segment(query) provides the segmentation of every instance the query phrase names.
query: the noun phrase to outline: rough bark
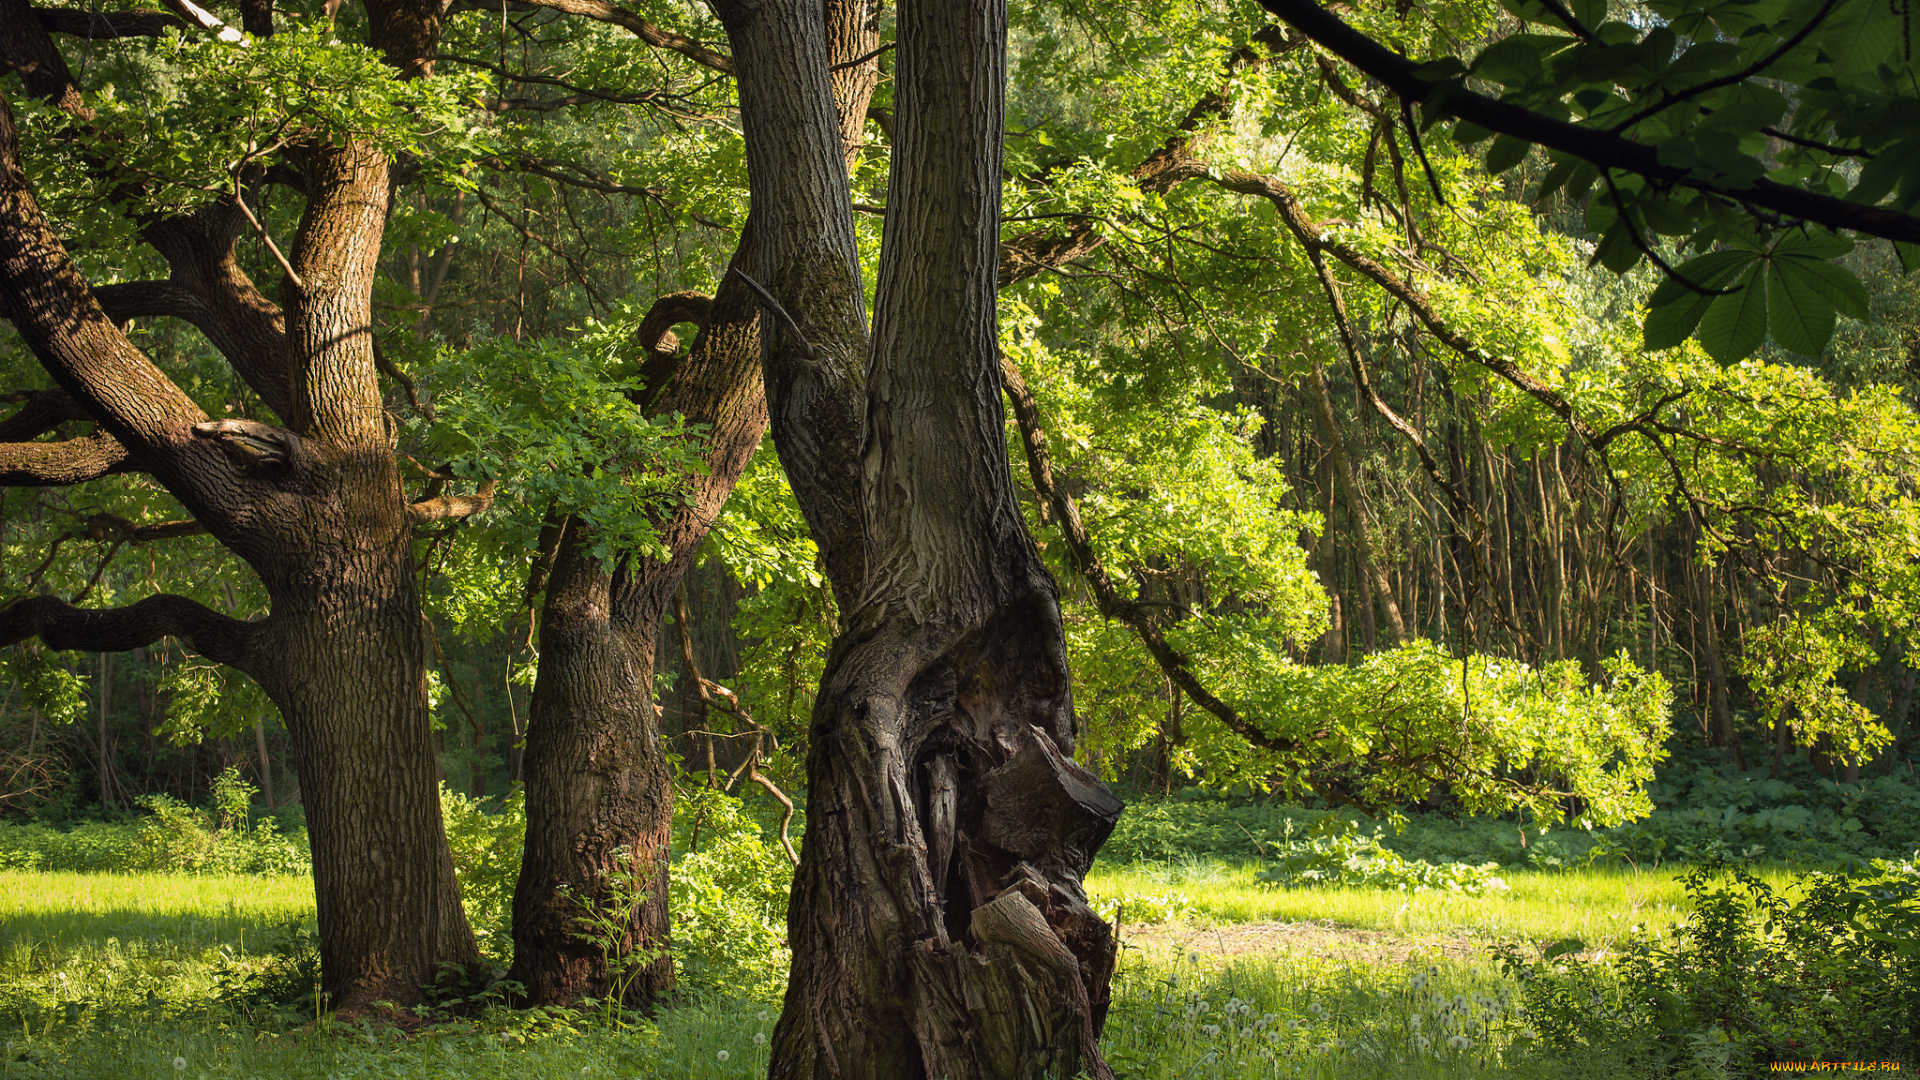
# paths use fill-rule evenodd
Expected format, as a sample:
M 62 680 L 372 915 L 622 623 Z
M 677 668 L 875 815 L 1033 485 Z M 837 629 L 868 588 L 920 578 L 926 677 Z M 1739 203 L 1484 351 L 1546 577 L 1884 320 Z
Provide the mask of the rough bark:
M 774 433 L 844 614 L 813 715 L 809 761 L 809 826 L 788 919 L 795 959 L 771 1064 L 774 1077 L 1027 1077 L 1045 1074 L 1110 1076 L 1096 1049 L 1115 952 L 1109 929 L 1086 905 L 1080 879 L 1121 805 L 1070 758 L 1076 732 L 1056 594 L 1021 524 L 1005 456 L 994 325 L 1005 12 L 997 2 L 903 5 L 899 11 L 898 91 L 887 227 L 869 368 L 840 146 L 836 146 L 825 29 L 817 4 L 718 4 L 735 50 L 755 210 L 769 226 L 760 266 L 777 318 L 766 360 Z
M 300 776 L 313 848 L 324 988 L 337 1008 L 418 1001 L 446 963 L 472 968 L 480 961 L 460 903 L 440 816 L 428 710 L 421 619 L 410 548 L 412 523 L 386 428 L 371 344 L 371 292 L 390 191 L 388 163 L 373 146 L 348 139 L 298 148 L 308 201 L 294 249 L 285 318 L 247 283 L 232 259 L 232 208 L 219 206 L 147 224 L 146 237 L 175 267 L 170 287 L 213 321 L 197 321 L 289 427 L 240 420 L 211 421 L 128 339 L 74 267 L 25 183 L 10 112 L 0 99 L 0 308 L 55 381 L 134 465 L 151 473 L 208 532 L 254 567 L 270 598 L 271 616 L 252 625 L 225 619 L 177 597 L 158 597 L 108 612 L 76 611 L 42 596 L 0 611 L 7 635 L 36 633 L 52 647 L 111 651 L 143 645 L 168 633 L 254 677 L 285 716 Z M 21 71 L 29 91 L 85 120 L 63 60 L 19 0 L 0 0 L 0 61 Z M 377 46 L 406 71 L 424 71 L 439 8 L 426 0 L 377 0 L 369 5 Z M 247 15 L 258 26 L 268 9 L 254 3 Z M 114 300 L 151 300 L 123 289 Z
M 688 477 L 690 499 L 654 523 L 668 560 L 628 556 L 616 570 L 589 554 L 594 538 L 576 521 L 569 521 L 546 585 L 541 622 L 542 655 L 523 765 L 527 786 L 528 828 L 514 901 L 515 979 L 533 1004 L 561 1003 L 617 992 L 630 1007 L 645 1008 L 673 988 L 666 884 L 672 809 L 671 775 L 659 734 L 653 687 L 654 658 L 662 617 L 701 543 L 767 428 L 760 374 L 758 304 L 746 287 L 730 275 L 710 305 L 692 304 L 683 296 L 667 297 L 654 309 L 707 318 L 690 352 L 654 392 L 646 407 L 656 413 L 677 413 L 709 428 L 705 476 Z M 615 872 L 630 873 L 647 898 L 635 908 L 624 940 L 598 942 L 580 938 L 582 904 L 608 912 L 619 900 Z M 653 351 L 671 325 L 666 315 L 645 320 L 642 346 Z M 658 951 L 652 960 L 607 962 L 636 952 Z M 751 257 L 752 225 L 736 259 Z
M 651 692 L 658 629 L 701 543 L 768 426 L 761 357 L 762 301 L 748 279 L 759 271 L 759 228 L 750 222 L 714 298 L 675 293 L 658 300 L 639 328 L 647 409 L 709 427 L 705 475 L 688 478 L 692 498 L 655 523 L 668 558 L 627 557 L 616 570 L 587 556 L 588 536 L 576 525 L 561 542 L 542 615 L 542 662 L 527 743 L 528 829 L 514 908 L 515 961 L 512 975 L 534 1003 L 563 1003 L 618 990 L 631 1007 L 644 1007 L 673 989 L 666 882 L 673 796 Z M 877 80 L 875 11 L 867 0 L 839 0 L 826 5 L 838 139 L 843 201 L 846 171 L 857 160 L 867 104 Z M 622 942 L 595 943 L 577 937 L 581 903 L 608 908 L 610 873 L 614 868 L 631 871 L 648 891 Z M 613 988 L 607 958 L 636 950 L 661 950 L 657 960 L 642 965 L 625 987 Z M 686 321 L 702 327 L 689 354 L 677 357 L 670 327 Z M 631 865 L 617 866 L 622 851 Z

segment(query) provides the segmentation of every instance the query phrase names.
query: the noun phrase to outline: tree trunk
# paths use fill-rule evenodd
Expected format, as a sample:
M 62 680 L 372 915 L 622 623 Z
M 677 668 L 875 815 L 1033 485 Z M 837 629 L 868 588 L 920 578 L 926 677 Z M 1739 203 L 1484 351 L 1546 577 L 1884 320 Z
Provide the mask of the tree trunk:
M 514 903 L 515 978 L 533 1003 L 558 1004 L 617 991 L 629 1007 L 644 1008 L 672 990 L 667 884 L 673 794 L 653 695 L 653 667 L 661 621 L 705 536 L 768 427 L 761 361 L 760 303 L 738 271 L 753 272 L 759 231 L 751 222 L 711 305 L 686 293 L 662 298 L 642 323 L 640 344 L 654 354 L 646 367 L 647 409 L 709 427 L 705 475 L 689 478 L 691 499 L 656 524 L 668 559 L 626 556 L 617 572 L 586 555 L 586 535 L 576 526 L 567 531 L 548 586 L 541 631 L 542 656 L 525 754 L 528 828 Z M 860 132 L 877 75 L 875 12 L 866 0 L 839 0 L 826 5 L 843 176 L 858 155 Z M 578 937 L 583 903 L 607 912 L 617 899 L 608 876 L 623 851 L 645 893 L 622 940 L 595 943 Z M 684 361 L 661 348 L 662 334 L 682 321 L 702 326 Z M 608 957 L 629 957 L 635 949 L 660 951 L 616 988 Z
M 788 916 L 794 963 L 773 1053 L 773 1077 L 967 1078 L 1110 1075 L 1096 1049 L 1115 952 L 1109 929 L 1086 905 L 1080 880 L 1121 805 L 1070 758 L 1076 733 L 1057 597 L 1021 521 L 1005 455 L 994 320 L 1005 56 L 1004 7 L 995 1 L 904 3 L 898 12 L 897 122 L 871 366 L 867 362 L 851 216 L 833 119 L 820 5 L 799 0 L 716 4 L 734 45 L 755 208 L 771 226 L 760 273 L 783 312 L 766 360 L 774 431 L 844 613 L 815 708 L 809 755 L 809 825 Z
M 1374 648 L 1372 606 L 1377 602 L 1393 635 L 1395 645 L 1405 645 L 1406 626 L 1387 577 L 1378 564 L 1365 503 L 1356 480 L 1323 370 L 1316 364 L 1311 382 L 1314 390 L 1317 415 L 1327 441 L 1333 474 L 1347 508 L 1354 541 L 1354 552 L 1360 568 L 1362 597 L 1370 600 L 1363 607 L 1362 627 L 1369 651 Z
M 380 550 L 368 545 L 335 563 L 335 581 L 298 594 L 270 579 L 278 668 L 261 681 L 286 721 L 302 791 L 313 859 L 323 984 L 334 1008 L 358 1008 L 380 1000 L 405 1005 L 420 1000 L 449 963 L 477 975 L 481 961 L 462 907 L 440 808 L 428 702 L 422 623 L 405 531 Z
M 644 1007 L 673 989 L 673 968 L 668 946 L 667 872 L 672 818 L 671 774 L 659 736 L 651 685 L 657 623 L 626 627 L 613 618 L 613 577 L 592 553 L 590 529 L 571 518 L 546 587 L 540 632 L 542 659 L 534 690 L 525 757 L 528 824 L 513 905 L 514 963 L 509 977 L 523 985 L 528 1001 L 538 1004 L 568 1003 L 586 996 L 618 995 L 629 1006 Z
M 127 339 L 72 264 L 27 187 L 9 110 L 0 99 L 0 307 L 58 384 L 99 423 L 102 434 L 76 442 L 138 460 L 214 537 L 258 571 L 272 603 L 265 621 L 235 621 L 180 597 L 159 595 L 119 609 L 78 611 L 51 597 L 33 597 L 0 610 L 0 645 L 37 634 L 49 647 L 121 652 L 169 635 L 256 678 L 287 720 L 307 808 L 322 942 L 323 988 L 337 1008 L 419 1001 L 445 964 L 475 967 L 480 960 L 462 910 L 441 821 L 429 722 L 421 617 L 410 550 L 414 517 L 400 483 L 372 356 L 371 292 L 391 187 L 387 160 L 370 142 L 316 140 L 293 151 L 306 201 L 284 288 L 285 320 L 242 280 L 230 255 L 237 228 L 231 205 L 220 202 L 148 227 L 148 238 L 173 266 L 176 284 L 204 301 L 210 341 L 288 425 L 285 429 L 245 420 L 212 421 Z M 0 65 L 20 69 L 30 93 L 57 104 L 76 100 L 71 72 L 19 0 L 0 0 Z M 428 71 L 441 8 L 427 0 L 369 0 L 372 41 L 403 72 Z M 86 477 L 46 468 L 27 481 L 72 483 Z M 212 260 L 195 271 L 194 250 Z

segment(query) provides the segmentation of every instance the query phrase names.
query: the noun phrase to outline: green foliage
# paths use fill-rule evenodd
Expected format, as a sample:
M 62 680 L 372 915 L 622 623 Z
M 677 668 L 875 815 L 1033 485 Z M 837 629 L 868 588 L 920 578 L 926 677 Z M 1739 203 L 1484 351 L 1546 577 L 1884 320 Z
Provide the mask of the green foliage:
M 1866 0 L 1755 5 L 1698 0 L 1660 0 L 1646 17 L 1609 19 L 1604 1 L 1566 7 L 1530 0 L 1503 0 L 1526 32 L 1506 34 L 1481 49 L 1470 67 L 1471 77 L 1500 85 L 1503 102 L 1658 147 L 1658 162 L 1712 189 L 1733 190 L 1764 180 L 1907 212 L 1920 204 L 1920 139 L 1916 139 L 1911 91 L 1913 26 L 1900 10 Z M 1654 293 L 1644 331 L 1649 348 L 1671 347 L 1696 332 L 1708 353 L 1725 364 L 1751 356 L 1769 336 L 1783 349 L 1811 357 L 1823 353 L 1839 313 L 1864 318 L 1868 295 L 1853 271 L 1832 261 L 1853 248 L 1848 239 L 1796 222 L 1749 214 L 1726 196 L 1602 170 L 1570 153 L 1549 151 L 1550 169 L 1537 186 L 1536 199 L 1559 193 L 1586 201 L 1586 227 L 1599 237 L 1593 261 L 1623 274 L 1666 236 L 1676 248 L 1702 253 L 1678 266 Z M 1470 71 L 1455 60 L 1428 66 L 1433 75 L 1455 75 L 1424 106 L 1429 123 L 1448 114 L 1447 95 Z M 1485 159 L 1488 172 L 1502 172 L 1524 159 L 1527 143 L 1504 135 L 1492 140 Z M 1453 130 L 1461 144 L 1482 141 L 1492 133 L 1462 121 Z
M 1537 959 L 1516 945 L 1501 949 L 1502 965 L 1518 982 L 1545 1044 L 1562 1053 L 1631 1043 L 1683 1075 L 1745 1075 L 1771 1061 L 1910 1061 L 1916 1048 L 1913 1018 L 1920 1009 L 1920 880 L 1911 864 L 1875 863 L 1870 871 L 1807 874 L 1786 894 L 1743 870 L 1698 867 L 1685 876 L 1693 912 L 1671 937 L 1639 940 L 1610 961 L 1581 957 L 1585 944 L 1573 939 L 1546 948 Z
M 1871 712 L 1835 684 L 1834 677 L 1842 667 L 1861 667 L 1876 659 L 1870 650 L 1828 611 L 1810 617 L 1788 617 L 1747 632 L 1740 664 L 1763 708 L 1763 715 L 1769 726 L 1779 725 L 1789 709 L 1794 730 L 1805 745 L 1814 745 L 1824 738 L 1839 753 L 1849 758 L 1869 758 L 1893 742 L 1893 735 Z
M 444 73 L 432 79 L 406 79 L 372 47 L 338 40 L 330 19 L 307 22 L 283 16 L 281 28 L 269 38 L 239 42 L 172 33 L 141 52 L 116 50 L 108 78 L 87 94 L 93 136 L 116 146 L 112 165 L 98 181 L 118 199 L 134 197 L 140 209 L 181 209 L 244 189 L 290 145 L 362 141 L 393 157 L 404 155 L 420 161 L 444 180 L 456 180 L 470 161 L 492 149 L 488 129 L 474 123 L 473 106 L 488 88 L 484 78 L 468 72 Z M 79 157 L 93 140 L 66 140 L 70 117 L 43 105 L 26 105 L 23 132 L 34 143 L 27 158 L 45 172 L 55 161 L 65 166 L 67 184 L 48 176 L 54 192 L 66 190 L 72 178 L 101 171 Z
M 1440 865 L 1409 859 L 1383 846 L 1377 834 L 1359 829 L 1350 821 L 1331 817 L 1323 819 L 1298 838 L 1288 835 L 1272 850 L 1268 867 L 1259 874 L 1261 880 L 1280 886 L 1313 885 L 1358 885 L 1416 893 L 1434 890 L 1474 895 L 1508 891 L 1506 883 L 1493 873 L 1500 865 L 1492 862 L 1476 865 L 1455 862 Z
M 495 481 L 511 495 L 500 504 L 508 541 L 528 548 L 548 517 L 575 515 L 595 530 L 591 549 L 597 558 L 612 559 L 617 553 L 661 557 L 652 521 L 670 501 L 680 498 L 680 477 L 701 467 L 697 434 L 676 416 L 649 417 L 635 401 L 643 387 L 632 373 L 640 354 L 633 338 L 643 311 L 628 309 L 610 322 L 591 322 L 568 340 L 494 341 L 471 350 L 443 351 L 429 376 L 439 419 L 415 430 L 437 460 L 450 462 L 454 475 L 477 482 Z M 475 381 L 475 365 L 502 377 Z
M 1222 640 L 1184 631 L 1168 638 L 1202 662 L 1215 686 L 1278 737 L 1300 740 L 1304 751 L 1297 760 L 1277 763 L 1265 755 L 1240 755 L 1240 765 L 1228 772 L 1232 737 L 1203 714 L 1196 716 L 1194 738 L 1214 743 L 1209 782 L 1260 782 L 1266 769 L 1285 768 L 1294 791 L 1307 794 L 1311 778 L 1339 777 L 1361 801 L 1386 808 L 1429 797 L 1442 784 L 1468 814 L 1521 811 L 1551 822 L 1561 818 L 1565 794 L 1584 799 L 1588 820 L 1607 825 L 1640 816 L 1650 808 L 1641 788 L 1665 753 L 1670 695 L 1665 678 L 1639 669 L 1623 655 L 1605 662 L 1606 683 L 1590 683 L 1575 661 L 1556 662 L 1541 668 L 1477 655 L 1463 663 L 1424 640 L 1366 657 L 1354 665 L 1300 665 L 1278 654 L 1272 643 L 1241 636 Z
M 512 900 L 523 856 L 526 821 L 523 788 L 518 786 L 489 809 L 487 799 L 471 798 L 452 791 L 442 783 L 440 797 L 444 823 L 467 917 L 484 954 L 503 967 L 511 959 L 512 943 L 511 926 Z
M 681 789 L 675 798 L 675 855 L 670 872 L 670 908 L 674 922 L 673 947 L 682 987 L 699 995 L 777 1002 L 791 957 L 786 941 L 786 910 L 794 870 L 777 842 L 771 842 L 738 798 L 707 788 Z
M 66 831 L 37 823 L 0 822 L 0 869 L 41 871 L 298 874 L 311 872 L 310 856 L 304 830 L 283 837 L 273 817 L 253 817 L 248 809 L 256 790 L 239 776 L 237 768 L 229 768 L 216 780 L 209 809 L 195 808 L 166 795 L 143 796 L 139 802 L 148 814 L 129 822 L 86 822 Z

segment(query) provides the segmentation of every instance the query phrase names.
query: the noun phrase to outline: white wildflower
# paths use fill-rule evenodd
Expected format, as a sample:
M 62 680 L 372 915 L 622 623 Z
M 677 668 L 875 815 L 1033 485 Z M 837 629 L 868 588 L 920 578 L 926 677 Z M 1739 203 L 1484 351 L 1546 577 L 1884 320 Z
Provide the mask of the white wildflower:
M 184 1071 L 187 1065 L 186 1059 L 182 1056 L 177 1056 L 172 1060 L 173 1068 L 177 1071 Z
M 729 1051 L 724 1049 L 717 1051 L 716 1056 L 717 1061 L 724 1063 L 729 1060 L 730 1056 Z

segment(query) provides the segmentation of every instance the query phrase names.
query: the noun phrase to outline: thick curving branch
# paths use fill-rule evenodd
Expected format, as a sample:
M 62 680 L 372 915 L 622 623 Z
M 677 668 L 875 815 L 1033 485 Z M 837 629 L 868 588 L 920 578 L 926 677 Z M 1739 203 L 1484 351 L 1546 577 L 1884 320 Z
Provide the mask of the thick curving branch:
M 1601 168 L 1633 173 L 1658 182 L 1682 186 L 1817 224 L 1906 243 L 1920 243 L 1920 217 L 1762 179 L 1748 184 L 1721 184 L 1698 176 L 1688 169 L 1661 164 L 1656 145 L 1638 142 L 1599 129 L 1567 122 L 1482 95 L 1457 84 L 1442 84 L 1416 75 L 1418 65 L 1351 27 L 1313 0 L 1259 0 L 1260 6 L 1389 88 L 1404 102 L 1425 102 L 1444 86 L 1445 96 L 1440 109 L 1480 127 L 1579 158 Z
M 20 403 L 22 407 L 12 415 L 0 421 L 0 443 L 22 442 L 40 437 L 52 431 L 61 423 L 92 420 L 91 416 L 70 395 L 58 390 L 28 390 L 0 396 L 0 402 Z
M 126 448 L 109 434 L 101 432 L 55 442 L 0 442 L 0 487 L 18 486 L 25 487 L 68 486 L 135 469 Z
M 84 38 L 90 41 L 135 37 L 161 37 L 170 29 L 187 29 L 188 23 L 173 14 L 149 11 L 89 11 L 74 9 L 35 8 L 32 13 L 42 29 L 49 33 L 58 33 Z
M 104 609 L 76 608 L 58 597 L 43 595 L 19 600 L 0 609 L 0 648 L 37 637 L 50 649 L 95 652 L 124 652 L 147 645 L 164 637 L 176 638 L 207 658 L 258 677 L 271 650 L 264 648 L 263 622 L 233 619 L 186 597 L 163 593 L 125 607 Z

